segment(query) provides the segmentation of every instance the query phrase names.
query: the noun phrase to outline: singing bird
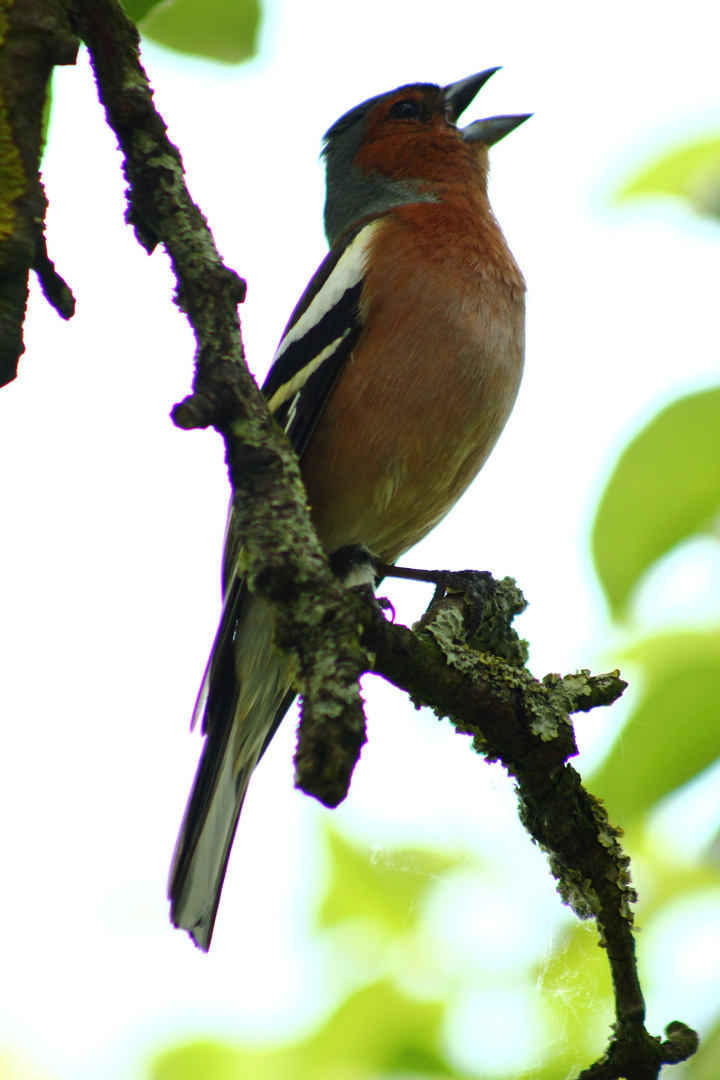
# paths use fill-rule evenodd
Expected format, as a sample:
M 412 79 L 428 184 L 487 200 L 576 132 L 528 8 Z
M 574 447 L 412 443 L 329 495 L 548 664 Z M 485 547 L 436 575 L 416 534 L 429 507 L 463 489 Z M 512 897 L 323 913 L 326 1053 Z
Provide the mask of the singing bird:
M 513 409 L 524 364 L 525 282 L 490 207 L 487 190 L 489 148 L 527 119 L 528 115 L 498 116 L 457 127 L 458 119 L 497 67 L 444 86 L 422 83 L 403 86 L 365 101 L 342 116 L 325 134 L 323 153 L 326 169 L 325 229 L 330 250 L 301 297 L 284 332 L 262 391 L 270 410 L 297 452 L 315 527 L 337 575 L 348 586 L 375 581 L 376 564 L 393 564 L 442 520 L 485 463 Z M 223 572 L 224 609 L 196 709 L 206 740 L 172 861 L 169 885 L 172 923 L 187 930 L 201 950 L 209 948 L 228 860 L 248 782 L 294 696 L 288 664 L 273 645 L 273 618 L 269 607 L 249 590 L 237 562 L 242 542 L 231 510 L 227 528 Z

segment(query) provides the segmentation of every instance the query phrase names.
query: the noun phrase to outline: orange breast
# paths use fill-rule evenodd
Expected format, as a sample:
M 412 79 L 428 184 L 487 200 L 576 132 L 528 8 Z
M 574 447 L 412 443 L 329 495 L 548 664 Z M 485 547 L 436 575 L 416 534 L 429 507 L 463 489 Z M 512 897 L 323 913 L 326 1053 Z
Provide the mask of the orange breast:
M 375 240 L 361 306 L 368 323 L 340 379 L 303 458 L 303 473 L 319 537 L 330 552 L 349 544 L 364 544 L 382 561 L 392 562 L 426 535 L 452 507 L 486 461 L 513 407 L 522 374 L 524 347 L 524 281 L 489 210 L 472 204 L 469 214 L 467 191 L 454 199 L 399 208 L 385 218 Z

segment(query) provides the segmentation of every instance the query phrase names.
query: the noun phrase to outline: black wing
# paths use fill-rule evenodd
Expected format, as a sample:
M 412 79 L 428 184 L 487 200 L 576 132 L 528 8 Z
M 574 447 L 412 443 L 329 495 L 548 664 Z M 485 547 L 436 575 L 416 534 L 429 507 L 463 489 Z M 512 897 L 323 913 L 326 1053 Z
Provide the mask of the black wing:
M 309 284 L 293 312 L 282 337 L 262 390 L 272 414 L 286 432 L 297 454 L 302 455 L 338 379 L 362 331 L 362 319 L 359 303 L 364 282 L 367 251 L 380 221 L 375 219 L 349 232 L 328 254 Z M 232 724 L 237 692 L 234 652 L 237 621 L 247 587 L 243 578 L 235 572 L 242 540 L 234 522 L 234 512 L 231 505 L 226 532 L 223 562 L 224 608 L 195 713 L 204 713 L 203 730 L 213 729 L 218 723 Z M 281 717 L 289 706 L 291 698 L 282 711 Z

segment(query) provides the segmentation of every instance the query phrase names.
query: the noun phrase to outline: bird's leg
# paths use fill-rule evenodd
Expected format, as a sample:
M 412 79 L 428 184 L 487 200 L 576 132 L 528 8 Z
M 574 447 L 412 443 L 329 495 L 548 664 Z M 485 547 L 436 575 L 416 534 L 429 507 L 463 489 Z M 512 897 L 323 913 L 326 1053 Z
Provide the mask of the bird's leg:
M 487 601 L 495 590 L 496 582 L 488 571 L 466 570 L 460 571 L 415 569 L 387 564 L 376 563 L 377 578 L 392 577 L 435 584 L 435 591 L 427 610 L 450 593 L 462 594 L 468 605 L 469 610 L 465 619 L 466 641 L 476 635 L 481 627 Z
M 387 597 L 378 597 L 375 593 L 375 586 L 369 583 L 357 585 L 350 586 L 352 592 L 359 596 L 374 612 L 377 618 L 382 619 L 386 618 L 385 613 L 390 611 L 390 622 L 394 623 L 396 616 L 396 612 L 393 604 Z

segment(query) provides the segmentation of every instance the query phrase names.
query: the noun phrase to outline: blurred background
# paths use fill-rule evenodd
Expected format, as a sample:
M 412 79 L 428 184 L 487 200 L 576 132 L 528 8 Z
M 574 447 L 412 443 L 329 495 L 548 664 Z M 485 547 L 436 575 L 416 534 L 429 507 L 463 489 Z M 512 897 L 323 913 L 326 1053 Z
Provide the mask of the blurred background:
M 191 384 L 193 341 L 172 301 L 173 282 L 164 252 L 147 257 L 125 224 L 121 161 L 83 50 L 76 68 L 57 69 L 45 163 L 49 253 L 77 296 L 77 315 L 66 325 L 33 290 L 19 378 L 0 394 L 2 455 L 1 806 L 3 848 L 0 1076 L 4 1080 L 183 1080 L 430 1077 L 565 1079 L 591 1063 L 605 1045 L 613 1013 L 609 980 L 595 931 L 562 908 L 543 857 L 521 830 L 508 777 L 470 752 L 469 741 L 372 676 L 365 679 L 369 736 L 346 803 L 329 813 L 292 788 L 293 718 L 287 719 L 252 782 L 230 864 L 211 952 L 206 957 L 168 923 L 165 888 L 170 856 L 202 743 L 187 728 L 220 610 L 220 554 L 229 489 L 218 435 L 174 429 L 168 414 Z M 514 414 L 488 466 L 451 516 L 406 559 L 407 565 L 481 569 L 515 577 L 531 605 L 516 626 L 529 641 L 532 672 L 621 669 L 631 686 L 617 706 L 578 717 L 579 770 L 625 831 L 640 899 L 638 950 L 652 1033 L 681 1018 L 705 1036 L 701 1053 L 672 1076 L 709 1080 L 720 1073 L 720 679 L 720 378 L 718 367 L 720 216 L 720 82 L 717 75 L 718 7 L 698 0 L 671 11 L 644 0 L 610 0 L 600 8 L 561 0 L 492 5 L 459 0 L 446 10 L 427 3 L 247 0 L 131 0 L 155 97 L 225 261 L 249 281 L 241 316 L 249 366 L 261 381 L 289 313 L 323 255 L 321 135 L 341 113 L 367 97 L 413 81 L 449 82 L 490 66 L 504 65 L 463 118 L 533 110 L 535 117 L 492 151 L 491 199 L 529 286 L 527 372 Z M 419 617 L 430 591 L 396 582 L 382 584 L 403 622 Z

